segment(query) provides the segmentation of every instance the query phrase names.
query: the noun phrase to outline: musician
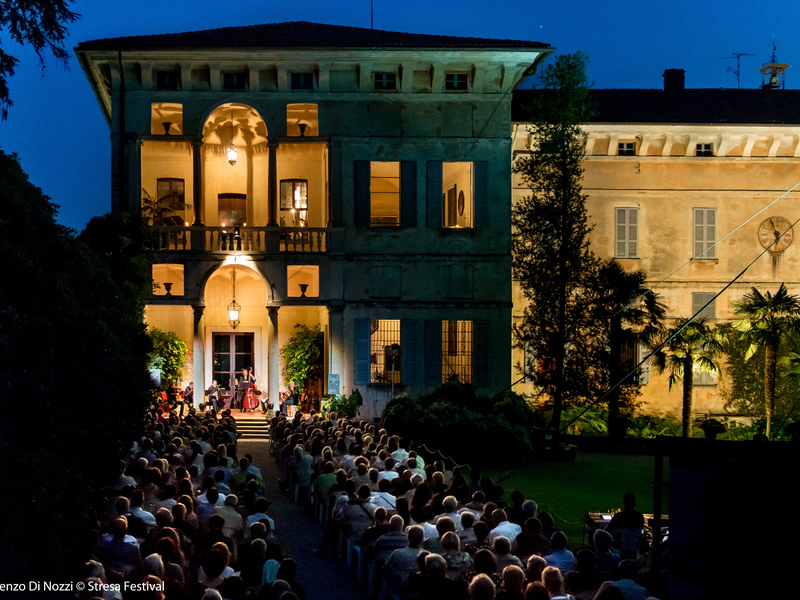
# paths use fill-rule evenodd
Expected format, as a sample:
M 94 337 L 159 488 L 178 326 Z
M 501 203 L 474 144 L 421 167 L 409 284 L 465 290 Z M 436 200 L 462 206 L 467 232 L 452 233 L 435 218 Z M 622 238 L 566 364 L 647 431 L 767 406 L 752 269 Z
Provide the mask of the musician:
M 252 368 L 248 366 L 242 369 L 242 377 L 239 382 L 239 391 L 237 391 L 237 398 L 240 403 L 240 412 L 248 412 L 245 402 L 246 390 L 251 388 L 256 383 L 256 379 L 252 372 Z M 249 383 L 250 385 L 247 389 L 244 385 Z
M 213 380 L 211 385 L 207 391 L 207 402 L 212 405 L 216 412 L 220 412 L 223 408 L 221 404 L 221 396 L 222 392 L 221 388 L 219 388 L 217 380 Z
M 190 382 L 181 395 L 184 400 L 176 402 L 181 405 L 180 410 L 180 417 L 183 417 L 184 408 L 188 408 L 190 411 L 193 406 L 193 382 Z

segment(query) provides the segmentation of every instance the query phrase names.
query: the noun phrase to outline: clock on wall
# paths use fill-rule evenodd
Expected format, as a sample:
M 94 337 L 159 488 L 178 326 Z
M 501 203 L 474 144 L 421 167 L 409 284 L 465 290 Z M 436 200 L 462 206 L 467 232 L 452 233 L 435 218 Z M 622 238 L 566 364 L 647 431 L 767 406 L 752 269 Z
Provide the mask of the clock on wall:
M 763 247 L 771 252 L 776 253 L 784 251 L 793 241 L 793 231 L 791 227 L 791 223 L 785 218 L 776 216 L 766 219 L 760 226 L 758 232 L 759 240 Z

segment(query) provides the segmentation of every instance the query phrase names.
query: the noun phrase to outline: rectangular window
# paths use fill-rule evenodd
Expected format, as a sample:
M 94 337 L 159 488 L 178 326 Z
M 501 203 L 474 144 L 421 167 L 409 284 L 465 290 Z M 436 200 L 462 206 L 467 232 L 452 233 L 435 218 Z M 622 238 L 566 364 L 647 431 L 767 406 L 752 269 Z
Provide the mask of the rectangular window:
M 716 386 L 716 381 L 713 375 L 707 372 L 703 371 L 704 372 L 693 372 L 693 386 Z
M 694 208 L 694 257 L 702 259 L 712 259 L 716 258 L 716 250 L 713 246 L 715 242 L 716 230 L 716 209 L 712 208 Z
M 636 156 L 636 142 L 618 142 L 618 156 Z
M 281 216 L 281 226 L 300 227 L 308 226 L 308 181 L 299 179 L 288 179 L 280 181 L 280 207 L 281 211 L 288 211 L 290 214 Z
M 472 383 L 473 347 L 473 340 L 472 321 L 464 321 L 451 320 L 442 322 L 442 364 L 441 383 L 457 380 L 463 383 Z
M 247 84 L 247 73 L 243 72 L 223 72 L 223 89 L 226 90 L 241 91 L 246 90 Z
M 445 73 L 445 90 L 465 91 L 468 90 L 468 75 L 465 73 Z
M 714 299 L 716 295 L 714 292 L 694 292 L 692 295 L 692 315 L 696 314 L 700 311 L 698 317 L 703 317 L 709 319 L 716 319 L 716 300 Z M 710 303 L 707 307 L 703 308 L 709 301 Z
M 226 227 L 246 226 L 246 195 L 235 193 L 223 193 L 218 195 L 218 214 L 220 227 Z
M 177 90 L 180 86 L 180 70 L 156 70 L 156 89 L 161 90 Z
M 473 228 L 473 162 L 443 162 L 442 167 L 442 191 L 444 211 L 443 216 L 443 226 L 457 228 Z
M 638 208 L 615 208 L 615 258 L 638 258 Z
M 371 161 L 370 166 L 370 225 L 400 226 L 400 162 L 383 162 Z
M 371 320 L 370 327 L 370 383 L 392 383 L 399 384 L 402 380 L 401 347 L 400 343 L 401 339 L 400 320 Z
M 157 200 L 151 208 L 153 225 L 172 226 L 179 226 L 185 224 L 184 213 L 187 207 L 185 203 L 185 193 L 184 180 L 175 178 L 159 178 L 157 181 Z
M 376 72 L 374 75 L 374 90 L 393 90 L 397 89 L 397 77 L 395 72 Z
M 701 157 L 710 157 L 714 156 L 713 149 L 713 143 L 698 143 L 696 146 L 696 156 Z
M 294 90 L 313 90 L 314 88 L 313 73 L 294 72 L 290 73 L 291 89 Z

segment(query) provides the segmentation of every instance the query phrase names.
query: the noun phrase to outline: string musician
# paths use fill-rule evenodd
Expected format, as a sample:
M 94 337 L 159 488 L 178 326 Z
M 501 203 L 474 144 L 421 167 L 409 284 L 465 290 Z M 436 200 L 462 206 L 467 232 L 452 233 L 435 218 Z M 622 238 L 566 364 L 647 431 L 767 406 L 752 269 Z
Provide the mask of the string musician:
M 257 403 L 253 390 L 256 382 L 256 379 L 252 372 L 252 368 L 248 366 L 242 369 L 242 377 L 239 382 L 239 389 L 237 392 L 237 398 L 239 401 L 240 412 L 247 412 L 252 409 L 255 410 Z

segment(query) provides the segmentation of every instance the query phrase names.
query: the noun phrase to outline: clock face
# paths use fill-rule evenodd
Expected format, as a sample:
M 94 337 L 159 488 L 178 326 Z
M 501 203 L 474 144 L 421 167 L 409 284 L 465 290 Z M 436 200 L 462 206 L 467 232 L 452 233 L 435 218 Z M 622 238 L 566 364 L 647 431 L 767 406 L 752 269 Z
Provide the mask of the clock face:
M 758 232 L 759 240 L 763 247 L 774 253 L 782 252 L 793 242 L 793 231 L 791 227 L 791 223 L 783 217 L 770 217 L 761 224 Z

